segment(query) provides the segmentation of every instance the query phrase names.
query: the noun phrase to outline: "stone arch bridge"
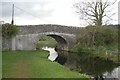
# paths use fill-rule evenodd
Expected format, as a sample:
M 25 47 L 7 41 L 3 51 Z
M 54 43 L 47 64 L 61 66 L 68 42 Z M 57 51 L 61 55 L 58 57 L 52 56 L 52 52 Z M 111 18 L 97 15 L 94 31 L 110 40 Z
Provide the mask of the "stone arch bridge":
M 46 24 L 42 25 L 32 25 L 18 26 L 19 27 L 19 31 L 17 35 L 13 38 L 12 37 L 11 44 L 12 50 L 35 50 L 36 48 L 36 44 L 37 42 L 41 37 L 47 35 L 45 36 L 50 36 L 56 40 L 59 44 L 67 44 L 65 45 L 69 46 L 75 43 L 76 41 L 75 42 L 76 38 L 76 35 L 79 34 L 80 30 L 80 28 L 71 26 L 54 25 L 51 24 Z

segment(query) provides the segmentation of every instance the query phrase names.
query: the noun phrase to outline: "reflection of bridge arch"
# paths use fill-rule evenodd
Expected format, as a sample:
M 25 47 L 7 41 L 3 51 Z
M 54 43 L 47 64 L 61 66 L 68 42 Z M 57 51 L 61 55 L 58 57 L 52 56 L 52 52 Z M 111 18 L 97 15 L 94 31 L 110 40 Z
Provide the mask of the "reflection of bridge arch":
M 45 36 L 49 36 L 53 38 L 60 44 L 65 44 L 69 46 L 75 43 L 75 38 L 78 33 L 79 35 L 80 28 L 69 27 L 65 26 L 55 25 L 30 25 L 26 26 L 19 26 L 20 31 L 19 32 L 12 40 L 12 50 L 35 50 L 36 48 L 37 41 L 42 37 Z

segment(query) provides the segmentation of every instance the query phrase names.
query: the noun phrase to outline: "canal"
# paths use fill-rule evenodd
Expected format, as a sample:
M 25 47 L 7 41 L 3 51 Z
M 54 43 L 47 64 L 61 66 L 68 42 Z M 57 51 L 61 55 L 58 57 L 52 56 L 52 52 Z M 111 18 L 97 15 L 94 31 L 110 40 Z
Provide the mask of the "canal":
M 111 60 L 99 57 L 98 56 L 96 57 L 92 55 L 85 53 L 76 53 L 64 51 L 59 50 L 55 51 L 55 48 L 51 48 L 45 47 L 41 49 L 50 51 L 49 54 L 48 59 L 52 61 L 56 61 L 62 65 L 66 66 L 67 68 L 68 66 L 71 71 L 75 71 L 81 73 L 86 74 L 91 76 L 91 78 L 96 78 L 96 80 L 101 77 L 105 79 L 102 80 L 108 79 L 107 78 L 116 80 L 120 79 L 120 64 L 116 63 Z

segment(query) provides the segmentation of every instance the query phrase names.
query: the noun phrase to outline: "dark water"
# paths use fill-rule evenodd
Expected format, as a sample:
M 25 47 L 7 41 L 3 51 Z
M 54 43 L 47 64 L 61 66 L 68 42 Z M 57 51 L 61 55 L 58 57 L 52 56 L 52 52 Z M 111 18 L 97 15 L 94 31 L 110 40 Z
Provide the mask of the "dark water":
M 120 64 L 116 63 L 115 63 L 112 61 L 111 60 L 98 57 L 94 57 L 93 55 L 90 55 L 86 53 L 74 53 L 62 51 L 57 50 L 59 51 L 57 51 L 58 53 L 58 58 L 55 60 L 59 63 L 70 68 L 70 70 L 77 71 L 77 72 L 93 76 L 94 77 L 99 77 L 114 78 L 119 78 L 119 76 L 120 70 L 119 72 L 120 66 L 119 68 Z M 118 70 L 116 73 L 115 70 Z

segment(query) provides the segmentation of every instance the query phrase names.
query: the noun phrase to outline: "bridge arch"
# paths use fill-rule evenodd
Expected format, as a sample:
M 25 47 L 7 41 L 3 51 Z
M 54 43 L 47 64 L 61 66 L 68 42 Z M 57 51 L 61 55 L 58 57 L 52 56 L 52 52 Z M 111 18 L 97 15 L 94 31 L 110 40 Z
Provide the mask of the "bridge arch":
M 60 44 L 64 44 L 68 46 L 69 46 L 73 45 L 76 41 L 76 39 L 75 39 L 77 34 L 79 34 L 79 32 L 80 28 L 71 27 L 56 25 L 27 25 L 29 26 L 25 25 L 27 26 L 19 26 L 19 30 L 20 29 L 18 33 L 15 37 L 12 38 L 12 43 L 11 42 L 10 47 L 11 45 L 12 44 L 12 50 L 36 50 L 36 45 L 37 41 L 41 38 L 39 37 L 45 36 L 49 36 L 53 38 Z
M 51 34 L 46 36 L 49 36 L 55 39 L 58 43 L 59 44 L 63 44 L 67 45 L 68 44 L 66 40 L 64 40 L 66 39 L 58 35 L 54 35 Z
M 37 41 L 36 39 L 36 49 L 40 49 L 40 47 L 44 47 L 48 45 L 49 47 L 49 44 L 43 46 L 43 45 L 39 47 L 40 43 L 37 43 L 46 37 L 48 36 L 49 37 L 53 38 L 55 41 L 56 45 L 53 46 L 59 49 L 63 49 L 67 46 L 68 42 L 67 41 L 64 37 L 64 36 L 54 34 L 50 34 L 46 35 L 47 34 L 41 36 L 40 34 Z M 47 39 L 47 41 L 48 41 L 48 40 Z M 53 42 L 53 44 L 54 44 L 54 43 Z
M 69 44 L 68 40 L 70 39 L 67 39 L 65 35 L 61 35 L 60 33 L 41 33 L 43 34 L 40 33 L 38 34 L 32 34 L 22 35 L 18 35 L 12 39 L 12 50 L 36 50 L 36 45 L 40 38 L 44 36 L 49 36 L 55 39 L 58 43 L 58 44 L 63 45 L 68 45 Z

